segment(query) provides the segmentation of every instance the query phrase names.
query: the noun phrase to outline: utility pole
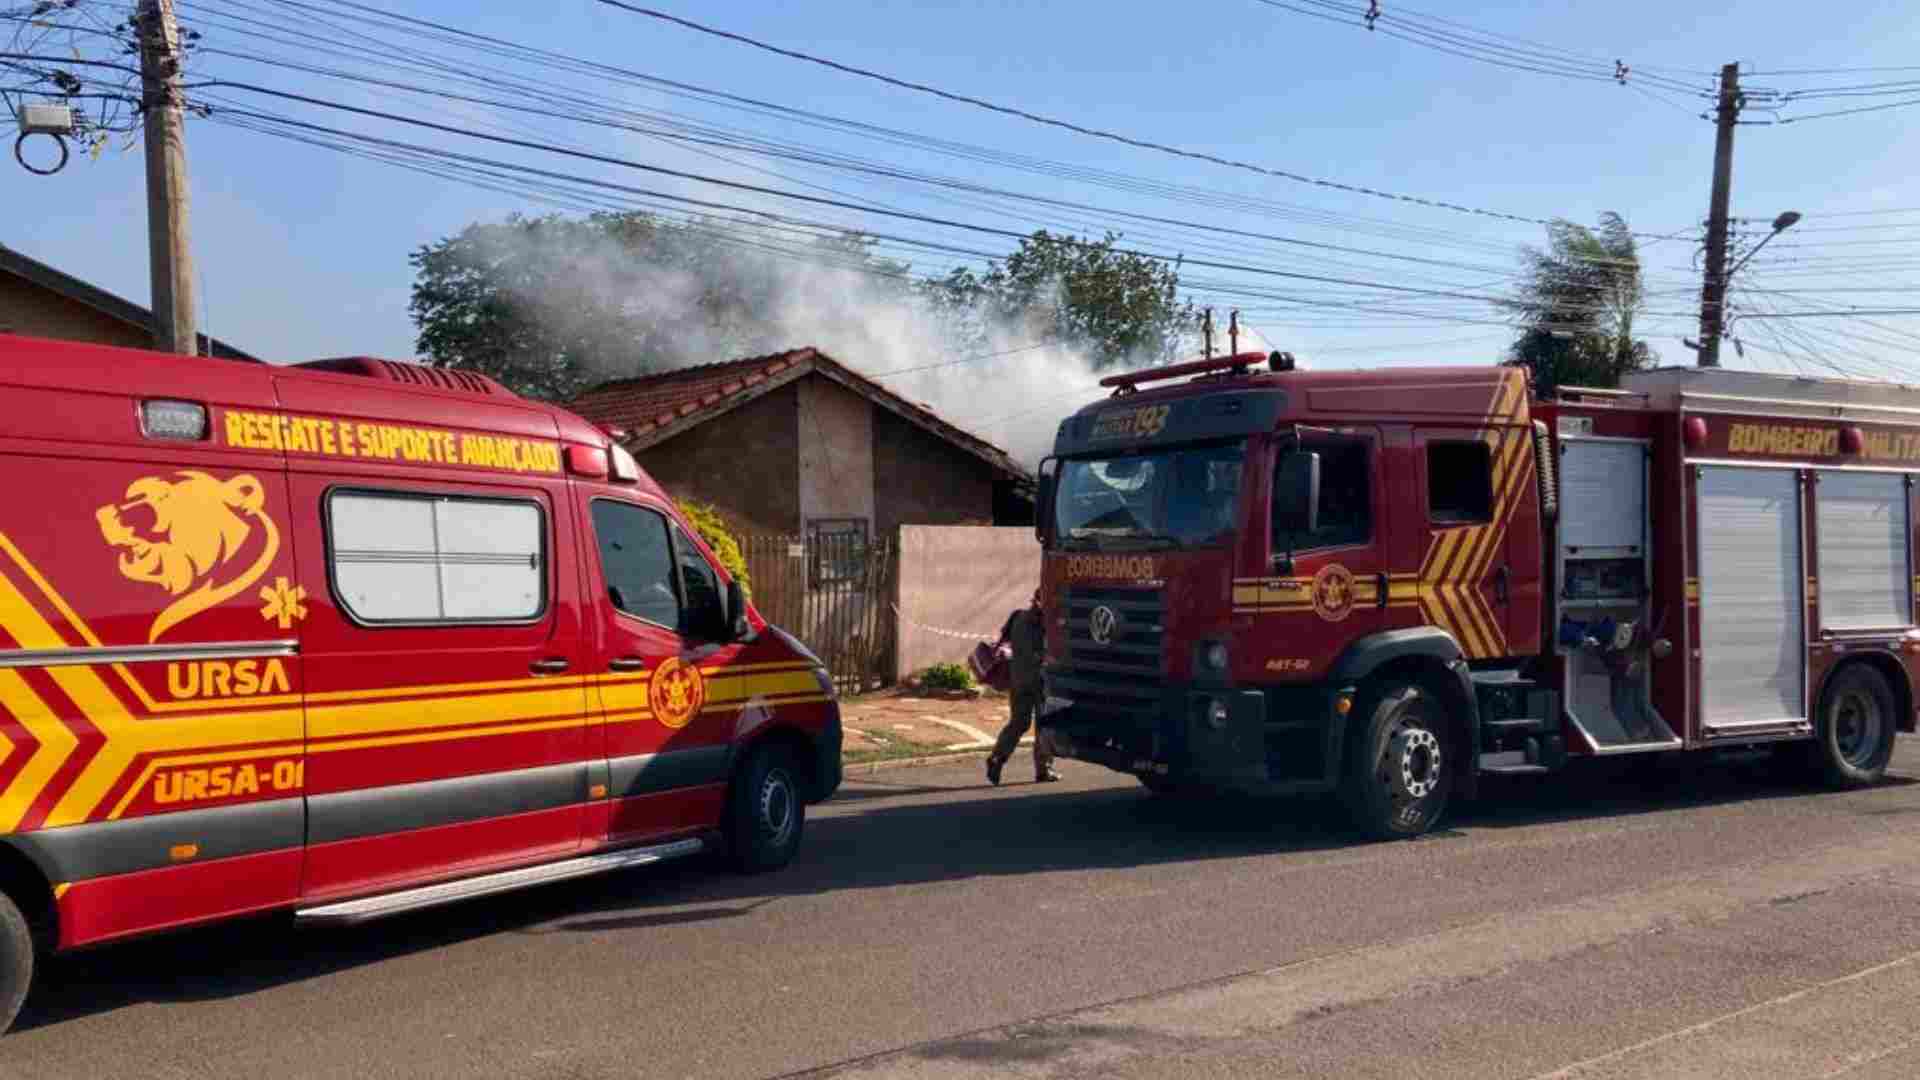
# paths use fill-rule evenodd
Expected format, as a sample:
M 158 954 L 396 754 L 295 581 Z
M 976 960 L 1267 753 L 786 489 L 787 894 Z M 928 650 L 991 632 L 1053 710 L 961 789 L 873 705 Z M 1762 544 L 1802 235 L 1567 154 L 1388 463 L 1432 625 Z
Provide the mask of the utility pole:
M 194 281 L 188 221 L 188 193 L 183 136 L 184 119 L 180 87 L 180 52 L 174 0 L 140 0 L 136 21 L 141 45 L 145 160 L 147 184 L 152 316 L 156 349 L 190 355 L 199 352 Z
M 1702 291 L 1698 366 L 1717 367 L 1725 313 L 1726 269 L 1733 138 L 1741 103 L 1738 88 L 1739 64 L 1726 64 L 1721 70 L 1716 123 L 1716 142 L 1705 257 L 1705 278 Z

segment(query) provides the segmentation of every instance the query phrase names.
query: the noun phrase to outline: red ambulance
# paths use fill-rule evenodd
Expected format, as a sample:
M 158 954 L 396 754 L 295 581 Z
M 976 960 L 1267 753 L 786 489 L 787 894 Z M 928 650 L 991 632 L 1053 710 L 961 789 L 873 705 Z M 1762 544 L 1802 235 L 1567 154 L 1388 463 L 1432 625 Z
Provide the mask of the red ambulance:
M 841 728 L 831 680 L 805 646 L 763 620 L 663 492 L 602 430 L 478 375 L 358 357 L 280 367 L 0 336 L 0 1030 L 16 1015 L 41 954 L 277 908 L 305 923 L 345 923 L 717 849 L 747 871 L 782 867 L 798 850 L 806 804 L 827 798 L 840 783 Z

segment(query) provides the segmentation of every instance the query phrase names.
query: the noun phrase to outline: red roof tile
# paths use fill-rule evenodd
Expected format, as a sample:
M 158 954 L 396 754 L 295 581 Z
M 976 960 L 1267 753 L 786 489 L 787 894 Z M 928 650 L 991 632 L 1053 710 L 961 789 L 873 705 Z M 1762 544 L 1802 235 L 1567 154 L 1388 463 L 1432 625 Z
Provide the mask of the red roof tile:
M 775 378 L 785 382 L 816 370 L 845 384 L 1001 470 L 1026 480 L 1030 474 L 1003 450 L 939 418 L 926 404 L 909 402 L 812 347 L 698 366 L 664 373 L 609 382 L 590 389 L 571 402 L 567 407 L 592 423 L 622 432 L 621 442 L 648 446 L 732 410 L 745 392 Z

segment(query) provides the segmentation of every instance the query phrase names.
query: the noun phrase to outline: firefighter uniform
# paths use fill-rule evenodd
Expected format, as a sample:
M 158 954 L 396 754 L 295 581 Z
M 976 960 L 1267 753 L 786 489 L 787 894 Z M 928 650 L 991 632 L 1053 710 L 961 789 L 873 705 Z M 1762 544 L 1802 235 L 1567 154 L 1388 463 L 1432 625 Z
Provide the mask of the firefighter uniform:
M 1000 733 L 987 764 L 988 779 L 997 785 L 1003 767 L 1016 751 L 1019 741 L 1034 724 L 1044 697 L 1042 671 L 1045 652 L 1045 617 L 1035 598 L 1035 605 L 1011 614 L 1001 632 L 1001 641 L 1011 644 L 1010 679 L 1010 720 Z M 1059 778 L 1053 769 L 1050 741 L 1044 733 L 1035 733 L 1034 748 L 1036 782 L 1048 782 Z

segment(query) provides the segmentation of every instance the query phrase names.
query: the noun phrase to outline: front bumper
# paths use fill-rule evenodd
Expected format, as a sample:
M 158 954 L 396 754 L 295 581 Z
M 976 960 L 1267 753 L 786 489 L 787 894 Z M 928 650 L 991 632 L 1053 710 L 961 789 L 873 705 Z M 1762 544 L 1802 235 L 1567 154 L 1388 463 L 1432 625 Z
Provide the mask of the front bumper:
M 825 704 L 827 717 L 824 727 L 814 741 L 814 758 L 812 772 L 813 787 L 807 794 L 807 802 L 822 802 L 836 792 L 843 779 L 842 759 L 844 736 L 838 701 L 830 701 Z
M 1134 775 L 1153 775 L 1202 786 L 1259 793 L 1322 791 L 1332 788 L 1338 765 L 1338 745 L 1345 726 L 1336 705 L 1342 689 L 1330 686 L 1244 687 L 1165 685 L 1152 707 L 1116 712 L 1052 695 L 1040 721 L 1058 756 L 1091 762 Z

